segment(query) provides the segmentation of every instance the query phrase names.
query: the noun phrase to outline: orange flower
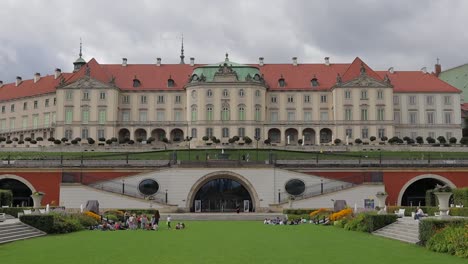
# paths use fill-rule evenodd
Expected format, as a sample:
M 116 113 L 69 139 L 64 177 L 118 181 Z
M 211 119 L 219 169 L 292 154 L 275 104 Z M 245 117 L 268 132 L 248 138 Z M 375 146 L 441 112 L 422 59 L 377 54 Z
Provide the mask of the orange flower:
M 352 214 L 353 212 L 354 211 L 350 208 L 347 208 L 333 214 L 328 218 L 332 221 L 336 221 L 346 217 Z

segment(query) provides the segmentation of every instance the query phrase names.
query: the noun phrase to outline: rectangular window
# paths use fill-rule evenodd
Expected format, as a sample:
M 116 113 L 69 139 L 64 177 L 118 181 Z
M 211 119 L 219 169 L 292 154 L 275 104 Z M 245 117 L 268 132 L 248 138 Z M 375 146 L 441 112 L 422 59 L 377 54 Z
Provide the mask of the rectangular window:
M 22 118 L 22 129 L 24 129 L 28 128 L 28 118 L 29 117 L 25 116 L 23 117 Z
M 52 118 L 51 122 L 52 120 L 52 125 L 55 125 L 56 119 L 56 114 L 54 111 L 52 114 Z
M 351 100 L 351 90 L 346 90 L 345 93 L 345 99 L 349 100 L 350 98 Z
M 57 100 L 56 98 L 53 98 L 53 104 L 55 107 Z
M 15 128 L 16 119 L 14 118 L 10 118 L 10 127 L 9 125 L 10 130 L 14 130 Z
M 3 114 L 4 112 L 5 114 L 6 109 L 5 111 L 6 107 L 4 106 L 3 105 L 1 109 L 3 110 L 1 110 Z
M 320 119 L 321 121 L 325 121 L 329 120 L 328 113 L 327 111 L 324 111 L 320 112 Z
M 0 128 L 2 131 L 6 130 L 6 119 L 2 119 L 1 121 L 0 119 Z
M 444 104 L 447 105 L 451 105 L 452 102 L 451 97 L 452 96 L 444 96 Z
M 452 122 L 452 113 L 450 112 L 444 112 L 444 123 L 447 124 L 451 124 Z
M 278 121 L 278 112 L 272 112 L 271 111 L 270 116 L 271 121 Z
M 223 129 L 222 127 L 222 137 L 224 138 L 228 138 L 229 136 L 229 128 L 224 127 Z
M 449 140 L 452 136 L 452 132 L 446 132 L 446 138 L 448 142 Z
M 37 129 L 39 124 L 39 116 L 37 115 L 33 115 L 33 129 Z
M 90 96 L 89 91 L 83 91 L 83 98 L 81 99 L 85 100 L 89 100 L 90 98 Z
M 368 98 L 367 90 L 362 90 L 361 93 L 361 100 L 367 100 Z
M 304 95 L 304 102 L 306 103 L 310 103 L 310 95 Z
M 207 121 L 212 121 L 213 119 L 213 108 L 212 106 L 208 106 L 207 109 L 207 113 L 206 111 L 207 117 Z
M 141 95 L 140 99 L 140 103 L 142 104 L 146 104 L 147 102 L 147 96 L 145 95 Z
M 346 109 L 345 110 L 345 120 L 348 121 L 352 120 L 352 109 L 348 109 L 350 108 Z
M 287 102 L 290 103 L 294 103 L 294 96 L 288 96 L 287 98 Z
M 209 139 L 210 138 L 213 136 L 213 128 L 206 128 L 206 137 L 207 135 Z
M 366 109 L 361 109 L 361 121 L 367 121 L 368 119 L 368 110 Z
M 98 123 L 101 124 L 105 124 L 106 122 L 106 111 L 107 113 L 106 109 L 101 109 L 99 110 Z
M 100 138 L 105 138 L 105 130 L 103 129 L 98 129 L 97 132 L 97 136 L 98 140 Z
M 86 139 L 89 138 L 89 130 L 87 128 L 83 128 L 82 131 L 81 135 L 82 139 Z
M 287 121 L 295 121 L 295 112 L 287 112 Z
M 122 98 L 122 103 L 125 104 L 129 104 L 130 102 L 130 96 L 128 95 L 123 95 Z
M 23 105 L 23 110 L 27 110 L 28 109 L 27 104 L 27 102 L 24 102 Z
M 396 95 L 394 96 L 393 97 L 393 104 L 395 105 L 399 105 L 400 103 L 400 99 L 399 101 L 400 97 Z
M 164 104 L 165 100 L 164 95 L 159 95 L 157 98 L 157 103 L 160 104 Z
M 33 104 L 34 105 L 34 109 L 37 109 L 38 107 L 38 102 L 36 99 Z
M 176 104 L 180 104 L 181 102 L 181 96 L 180 95 L 176 95 L 175 98 L 175 102 Z
M 64 134 L 65 138 L 68 138 L 66 139 L 71 140 L 72 138 L 72 132 L 74 132 L 70 129 L 66 129 Z
M 245 137 L 245 128 L 241 127 L 239 128 L 238 129 L 238 136 L 241 138 Z
M 139 121 L 142 122 L 146 122 L 147 120 L 147 110 L 140 110 L 139 113 Z
M 174 111 L 174 120 L 177 121 L 182 121 L 182 112 L 180 111 Z
M 277 103 L 277 97 L 275 96 L 271 96 L 271 103 Z
M 165 119 L 165 112 L 163 111 L 158 111 L 157 114 L 157 121 L 164 121 Z
M 380 139 L 384 137 L 385 135 L 385 129 L 384 128 L 380 128 L 379 130 L 378 128 L 378 138 Z
M 191 113 L 191 121 L 197 121 L 197 108 L 192 108 Z
M 351 128 L 347 128 L 345 132 L 347 137 L 349 138 L 353 138 L 353 129 Z
M 89 122 L 89 110 L 87 109 L 83 109 L 82 112 L 82 123 L 84 124 L 88 124 Z
M 399 111 L 394 111 L 394 123 L 396 124 L 400 124 L 401 122 L 401 116 Z
M 50 123 L 50 113 L 44 113 L 44 127 L 49 127 Z
M 73 120 L 73 109 L 66 109 L 65 112 L 65 124 L 71 124 Z
M 411 105 L 415 105 L 416 103 L 416 96 L 412 95 L 413 96 L 409 96 L 409 104 Z
M 409 123 L 412 124 L 417 124 L 417 112 L 409 112 Z
M 384 121 L 385 119 L 385 109 L 383 108 L 378 108 L 377 111 L 377 120 L 380 121 Z
M 429 131 L 428 136 L 435 139 L 435 133 L 434 132 L 430 132 Z
M 67 101 L 71 101 L 73 98 L 73 91 L 66 91 L 66 99 Z
M 106 93 L 104 92 L 100 92 L 100 96 L 99 99 L 101 100 L 105 100 L 106 98 Z
M 256 107 L 255 110 L 255 121 L 260 121 L 261 119 L 261 112 L 260 107 Z
M 11 106 L 11 110 L 10 108 L 11 112 L 15 112 L 15 106 L 13 103 Z
M 259 139 L 261 136 L 261 129 L 259 128 L 255 128 L 255 138 Z
M 427 121 L 426 119 L 427 124 L 434 124 L 435 119 L 434 118 L 434 112 L 428 112 L 426 113 L 427 117 Z
M 308 112 L 304 112 L 304 121 L 311 121 L 312 119 L 312 112 L 306 111 Z
M 197 129 L 196 128 L 192 128 L 191 131 L 191 137 L 193 138 L 197 138 Z
M 49 107 L 49 99 L 45 99 L 45 107 Z
M 128 110 L 123 110 L 122 113 L 122 121 L 127 122 L 131 121 L 130 120 L 130 111 Z
M 380 90 L 377 92 L 377 99 L 380 100 L 384 99 L 384 91 Z
M 323 103 L 327 103 L 327 95 L 321 95 L 320 98 L 320 102 Z
M 426 104 L 429 105 L 433 105 L 434 103 L 434 97 L 432 96 L 427 96 L 426 99 Z
M 362 132 L 361 135 L 362 139 L 367 139 L 368 137 L 368 129 L 367 128 L 363 128 L 361 132 Z

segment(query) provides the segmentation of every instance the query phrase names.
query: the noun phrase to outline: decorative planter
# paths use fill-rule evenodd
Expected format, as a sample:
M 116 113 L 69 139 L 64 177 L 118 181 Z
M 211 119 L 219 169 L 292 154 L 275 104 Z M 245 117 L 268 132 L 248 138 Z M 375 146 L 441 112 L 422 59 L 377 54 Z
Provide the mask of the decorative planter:
M 448 216 L 447 210 L 448 211 L 449 209 L 449 200 L 452 194 L 452 192 L 434 192 L 434 194 L 437 198 L 439 203 L 440 216 Z
M 377 194 L 376 197 L 378 201 L 378 205 L 380 209 L 381 208 L 379 211 L 379 214 L 386 214 L 386 202 L 385 204 L 386 199 L 388 196 L 388 194 Z
M 33 208 L 40 208 L 41 206 L 41 202 L 44 196 L 44 194 L 34 194 L 30 196 L 33 200 Z

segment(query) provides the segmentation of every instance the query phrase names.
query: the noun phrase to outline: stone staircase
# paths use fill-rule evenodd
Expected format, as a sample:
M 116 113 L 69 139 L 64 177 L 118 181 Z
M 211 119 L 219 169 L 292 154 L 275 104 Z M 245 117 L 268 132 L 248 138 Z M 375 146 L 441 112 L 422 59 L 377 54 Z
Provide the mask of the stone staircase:
M 35 228 L 25 224 L 21 222 L 17 219 L 10 216 L 9 218 L 7 215 L 7 220 L 1 223 L 0 224 L 0 244 L 14 241 L 19 240 L 42 236 L 46 235 L 46 233 Z
M 398 240 L 409 243 L 415 244 L 419 242 L 419 221 L 414 219 L 410 217 L 402 217 L 404 218 L 399 218 L 396 222 L 373 232 L 374 236 L 375 235 L 386 237 L 392 239 Z

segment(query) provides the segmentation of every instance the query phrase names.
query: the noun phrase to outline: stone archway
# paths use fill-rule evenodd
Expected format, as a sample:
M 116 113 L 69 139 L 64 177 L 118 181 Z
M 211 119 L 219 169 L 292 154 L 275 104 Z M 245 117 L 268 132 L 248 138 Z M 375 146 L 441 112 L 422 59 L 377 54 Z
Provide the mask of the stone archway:
M 298 133 L 297 129 L 291 128 L 290 128 L 285 131 L 285 140 L 286 144 L 295 145 L 299 144 L 298 143 Z M 289 141 L 289 143 L 287 142 Z M 289 137 L 289 140 L 288 139 Z
M 302 133 L 304 137 L 304 145 L 315 145 L 315 136 L 316 138 L 315 130 L 311 128 L 305 128 Z
M 184 140 L 184 134 L 182 130 L 178 128 L 174 128 L 170 133 L 171 141 L 174 142 L 179 142 Z
M 268 138 L 270 139 L 271 143 L 281 143 L 281 132 L 280 130 L 276 128 L 273 128 L 268 131 Z
M 320 130 L 320 143 L 330 143 L 332 140 L 332 133 L 331 129 L 327 128 L 324 128 Z
M 166 133 L 164 129 L 158 128 L 153 130 L 152 129 L 151 136 L 152 137 L 157 141 L 163 141 L 166 137 Z
M 135 130 L 135 140 L 142 139 L 140 140 L 146 141 L 147 137 L 147 131 L 145 129 L 141 128 Z
M 186 200 L 186 208 L 193 212 L 193 205 L 197 194 L 200 189 L 207 183 L 213 180 L 218 179 L 230 179 L 235 181 L 239 183 L 246 189 L 250 196 L 252 200 L 252 207 L 253 211 L 260 209 L 260 203 L 258 195 L 253 186 L 246 178 L 239 174 L 233 172 L 227 171 L 216 171 L 218 172 L 213 172 L 206 175 L 202 177 L 196 182 L 193 185 L 189 192 L 188 196 Z
M 118 138 L 119 142 L 124 142 L 127 140 L 125 139 L 130 139 L 130 131 L 128 129 L 124 128 L 123 128 L 119 130 L 118 134 Z
M 9 174 L 0 175 L 0 189 L 11 189 L 13 193 L 13 206 L 32 206 L 33 204 L 30 195 L 37 191 L 34 187 L 30 182 L 23 178 L 19 176 Z M 8 185 L 13 188 L 4 188 Z
M 420 175 L 413 178 L 407 182 L 406 183 L 400 190 L 398 197 L 398 205 L 401 206 L 402 204 L 405 193 L 410 186 L 417 182 L 421 180 L 428 179 L 432 179 L 448 185 L 452 188 L 456 188 L 456 185 L 448 179 L 442 176 L 433 174 L 423 174 L 425 175 Z

